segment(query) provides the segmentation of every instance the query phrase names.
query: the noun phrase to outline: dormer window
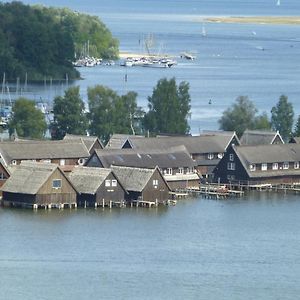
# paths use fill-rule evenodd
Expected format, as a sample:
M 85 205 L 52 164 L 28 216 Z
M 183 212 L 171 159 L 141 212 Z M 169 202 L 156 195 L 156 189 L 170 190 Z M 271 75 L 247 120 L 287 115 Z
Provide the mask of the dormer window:
M 289 162 L 284 162 L 283 165 L 283 169 L 286 169 L 284 170 L 289 169 Z
M 17 161 L 16 160 L 12 160 L 11 164 L 13 165 L 17 165 Z
M 178 173 L 180 174 L 184 174 L 184 168 L 180 167 L 179 166 Z
M 251 172 L 252 171 L 255 171 L 256 169 L 256 165 L 254 164 L 250 164 L 249 168 Z
M 294 169 L 299 169 L 299 162 L 294 162 Z
M 272 166 L 272 170 L 278 170 L 278 163 L 273 163 Z
M 209 153 L 208 155 L 208 159 L 211 160 L 214 158 L 214 154 L 213 153 Z
M 234 154 L 229 154 L 229 159 L 230 161 L 234 161 Z
M 262 171 L 267 171 L 267 163 L 262 163 L 261 168 Z

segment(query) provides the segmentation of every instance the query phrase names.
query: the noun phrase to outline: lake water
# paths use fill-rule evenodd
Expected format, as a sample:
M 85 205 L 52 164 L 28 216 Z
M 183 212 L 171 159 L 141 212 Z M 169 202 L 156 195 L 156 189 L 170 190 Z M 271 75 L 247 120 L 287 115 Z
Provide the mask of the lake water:
M 10 300 L 115 299 L 202 299 L 249 300 L 298 299 L 300 292 L 300 196 L 264 193 L 251 195 L 245 198 L 220 201 L 195 199 L 181 201 L 174 207 L 91 210 L 37 211 L 0 208 L 0 299 Z M 226 24 L 206 24 L 207 37 L 201 37 L 202 23 L 195 21 L 195 15 L 293 15 L 300 11 L 300 3 L 296 0 L 282 0 L 279 8 L 273 0 L 249 1 L 235 0 L 230 2 L 225 0 L 187 1 L 112 0 L 103 1 L 89 0 L 85 1 L 50 0 L 42 2 L 47 5 L 68 6 L 79 11 L 92 13 L 100 16 L 120 41 L 120 50 L 136 52 L 141 48 L 138 41 L 144 34 L 153 33 L 158 43 L 162 43 L 166 52 L 176 55 L 183 51 L 193 51 L 198 57 L 194 62 L 180 61 L 178 66 L 164 70 L 112 67 L 101 67 L 81 70 L 84 80 L 77 82 L 81 87 L 82 96 L 86 98 L 86 87 L 98 84 L 104 84 L 122 93 L 132 89 L 139 93 L 138 104 L 147 107 L 147 98 L 158 80 L 165 76 L 169 78 L 175 76 L 178 81 L 186 80 L 190 83 L 192 99 L 192 117 L 190 122 L 193 134 L 202 129 L 217 129 L 219 115 L 240 95 L 248 95 L 261 111 L 269 111 L 282 93 L 287 94 L 295 109 L 296 113 L 300 114 L 299 90 L 300 68 L 300 27 Z M 51 101 L 52 97 L 63 92 L 66 84 L 54 86 L 30 86 L 32 98 L 38 100 L 42 97 Z M 123 82 L 127 69 L 128 83 Z M 28 3 L 37 3 L 41 1 L 24 1 Z
M 248 95 L 260 111 L 270 112 L 271 108 L 276 104 L 281 94 L 286 94 L 294 106 L 296 116 L 300 114 L 300 103 L 299 99 L 300 89 L 300 27 L 290 25 L 238 24 L 204 23 L 207 35 L 202 37 L 202 23 L 198 16 L 225 15 L 296 15 L 300 10 L 300 2 L 296 0 L 282 0 L 278 7 L 275 0 L 246 1 L 238 0 L 231 1 L 221 0 L 185 1 L 181 0 L 169 1 L 129 0 L 95 1 L 48 0 L 40 1 L 23 1 L 30 4 L 39 3 L 55 6 L 66 6 L 79 11 L 99 16 L 120 41 L 121 51 L 142 52 L 142 40 L 149 34 L 153 34 L 156 44 L 152 51 L 160 51 L 176 56 L 179 64 L 169 69 L 124 68 L 117 65 L 112 67 L 80 68 L 83 79 L 74 84 L 80 85 L 82 98 L 86 101 L 87 87 L 102 84 L 111 88 L 122 94 L 130 90 L 138 91 L 138 104 L 147 110 L 147 97 L 151 95 L 154 87 L 159 79 L 175 77 L 177 82 L 186 81 L 190 83 L 190 92 L 192 99 L 191 132 L 195 134 L 204 129 L 217 129 L 219 119 L 223 111 L 230 106 L 239 95 Z M 41 98 L 51 101 L 55 95 L 61 94 L 67 84 L 63 84 L 50 87 L 49 83 L 45 86 L 31 86 L 31 97 L 37 100 Z M 194 62 L 180 60 L 179 56 L 182 51 L 190 51 L 198 57 Z M 123 80 L 127 72 L 128 83 Z
M 50 299 L 187 299 L 224 300 L 247 299 L 298 299 L 300 292 L 300 205 L 299 196 L 264 194 L 252 195 L 246 199 L 233 199 L 219 201 L 200 199 L 181 200 L 176 206 L 155 208 L 133 208 L 115 209 L 47 211 L 37 211 L 14 209 L 0 209 L 0 283 L 0 298 L 5 300 Z

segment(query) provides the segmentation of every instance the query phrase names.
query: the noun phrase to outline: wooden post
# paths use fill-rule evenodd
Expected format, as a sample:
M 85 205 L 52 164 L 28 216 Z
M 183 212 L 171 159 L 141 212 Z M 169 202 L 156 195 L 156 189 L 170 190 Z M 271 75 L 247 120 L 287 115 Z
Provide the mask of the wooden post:
M 112 207 L 112 201 L 110 199 L 109 206 L 110 210 Z
M 38 209 L 38 205 L 37 204 L 33 204 L 33 209 L 36 210 Z
M 102 202 L 102 206 L 104 209 L 105 205 L 105 199 L 103 197 Z

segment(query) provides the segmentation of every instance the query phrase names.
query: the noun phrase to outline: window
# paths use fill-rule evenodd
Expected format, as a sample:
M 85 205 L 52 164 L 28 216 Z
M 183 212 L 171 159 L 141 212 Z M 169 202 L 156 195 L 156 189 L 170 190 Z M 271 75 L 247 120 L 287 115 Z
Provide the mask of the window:
M 179 166 L 178 173 L 180 174 L 184 174 L 184 168 L 180 167 Z
M 230 161 L 234 161 L 234 154 L 229 154 L 229 159 Z
M 235 175 L 232 175 L 228 174 L 227 176 L 227 180 L 235 180 Z
M 235 163 L 229 162 L 228 161 L 227 168 L 229 170 L 235 170 Z
M 211 160 L 214 158 L 214 154 L 213 153 L 209 153 L 208 155 L 208 159 Z
M 56 189 L 60 189 L 62 185 L 62 183 L 61 179 L 54 179 L 52 182 L 52 188 Z
M 256 165 L 254 164 L 250 164 L 249 169 L 250 167 L 250 171 L 255 171 L 256 169 Z
M 60 166 L 64 166 L 65 164 L 65 159 L 60 159 Z
M 17 161 L 16 160 L 12 160 L 11 164 L 13 165 L 17 165 Z
M 299 169 L 299 162 L 294 162 L 294 169 Z
M 219 159 L 222 159 L 223 157 L 223 153 L 218 153 L 218 155 L 217 155 Z
M 155 179 L 153 181 L 153 186 L 158 186 L 158 181 L 159 180 Z
M 166 173 L 168 175 L 172 175 L 172 168 L 167 168 Z
M 283 169 L 289 169 L 289 162 L 284 162 L 283 165 Z
M 79 160 L 78 158 L 78 163 L 79 165 L 83 165 L 85 163 L 85 159 L 81 158 Z
M 109 180 L 105 180 L 105 187 L 110 187 L 111 185 L 111 181 Z
M 6 175 L 2 172 L 0 174 L 0 180 L 2 180 L 6 179 Z
M 267 171 L 267 163 L 262 163 L 261 168 L 262 171 Z
M 117 180 L 112 180 L 111 182 L 111 186 L 114 187 L 118 186 L 117 185 Z
M 50 159 L 47 159 L 43 160 L 43 163 L 51 163 L 51 160 Z
M 278 170 L 278 163 L 273 163 L 272 166 L 273 171 L 274 170 Z

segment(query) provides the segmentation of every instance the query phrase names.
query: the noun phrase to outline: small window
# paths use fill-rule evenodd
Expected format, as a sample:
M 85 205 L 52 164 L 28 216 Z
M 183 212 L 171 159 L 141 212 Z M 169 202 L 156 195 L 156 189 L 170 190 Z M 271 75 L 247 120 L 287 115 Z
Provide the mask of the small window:
M 229 170 L 235 170 L 235 163 L 229 162 L 228 161 L 227 168 Z
M 180 174 L 184 174 L 184 168 L 180 167 L 178 170 L 179 175 Z
M 218 155 L 217 155 L 219 159 L 222 159 L 224 154 L 222 153 L 218 153 Z
M 17 161 L 16 160 L 12 160 L 11 164 L 13 165 L 17 165 Z
M 234 161 L 234 154 L 229 154 L 229 159 L 230 161 Z
M 167 170 L 166 174 L 168 175 L 172 175 L 172 168 L 167 168 Z
M 64 166 L 65 164 L 65 159 L 60 159 L 60 166 Z
M 299 169 L 299 162 L 294 162 L 294 169 Z
M 262 163 L 261 168 L 262 171 L 267 171 L 267 163 Z
M 41 162 L 45 163 L 51 163 L 51 160 L 50 159 L 46 159 Z
M 283 169 L 289 169 L 289 162 L 284 162 L 283 165 Z
M 2 180 L 6 179 L 6 175 L 2 172 L 0 174 L 0 180 Z
M 105 180 L 105 187 L 110 187 L 111 185 L 111 181 L 109 180 Z
M 114 187 L 118 186 L 117 185 L 117 180 L 112 180 L 111 182 L 111 186 Z
M 52 187 L 55 189 L 60 189 L 62 185 L 62 183 L 61 179 L 54 179 L 52 183 Z
M 256 165 L 254 164 L 250 164 L 249 169 L 250 167 L 250 171 L 255 171 L 256 169 Z
M 235 180 L 235 175 L 228 174 L 227 176 L 227 180 Z
M 85 163 L 85 159 L 81 158 L 79 160 L 78 158 L 78 163 L 79 165 L 83 165 Z
M 274 170 L 278 170 L 278 163 L 273 163 L 272 166 L 273 171 Z
M 158 181 L 159 180 L 155 179 L 153 181 L 153 186 L 158 186 Z
M 208 155 L 208 159 L 211 160 L 214 158 L 214 154 L 213 153 L 209 153 Z

